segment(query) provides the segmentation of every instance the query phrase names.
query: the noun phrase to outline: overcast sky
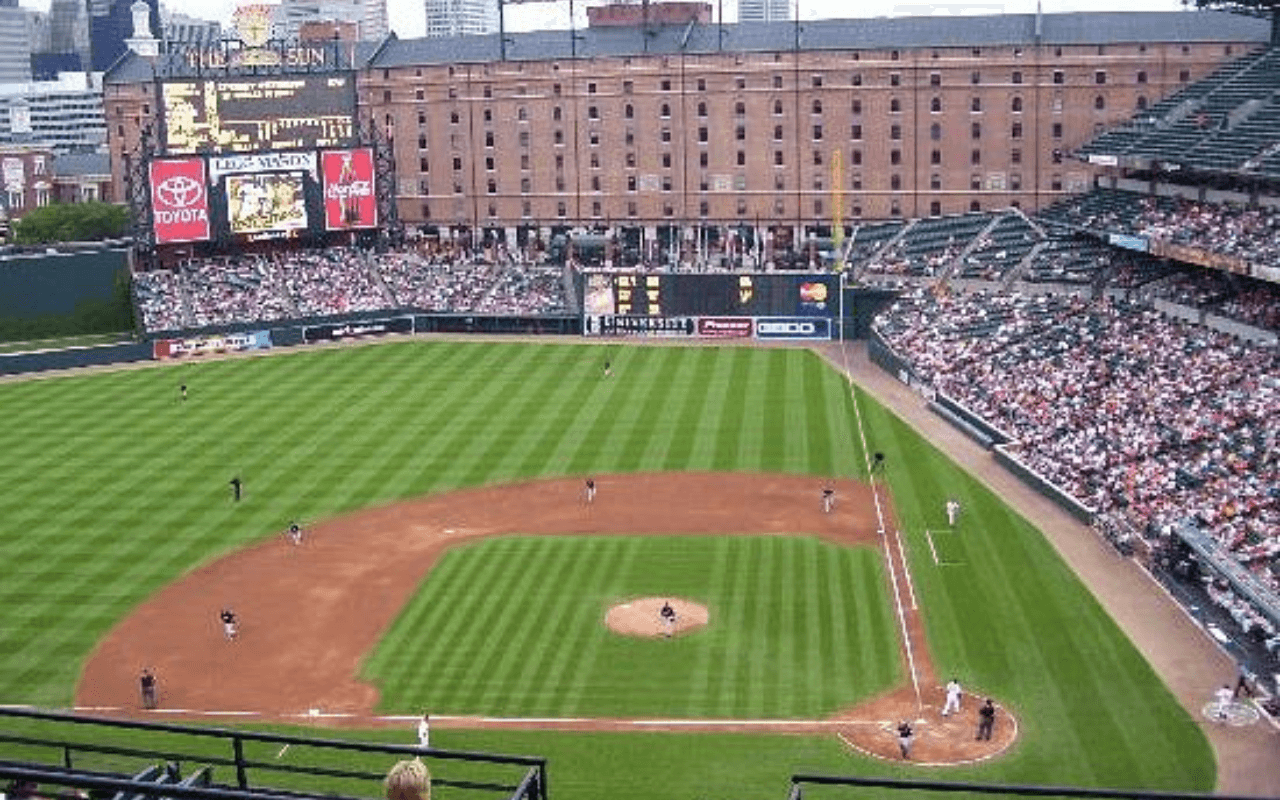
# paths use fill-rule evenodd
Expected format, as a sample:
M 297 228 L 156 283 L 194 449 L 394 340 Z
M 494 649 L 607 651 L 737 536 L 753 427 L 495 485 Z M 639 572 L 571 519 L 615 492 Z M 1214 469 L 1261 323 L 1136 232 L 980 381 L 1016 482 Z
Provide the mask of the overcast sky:
M 1036 0 L 956 0 L 930 4 L 919 0 L 791 0 L 799 4 L 801 20 L 840 17 L 865 17 L 963 13 L 982 14 L 1035 12 Z M 568 28 L 568 0 L 509 6 L 506 15 L 508 28 L 515 31 Z M 1182 8 L 1181 0 L 1041 0 L 1045 13 L 1076 11 L 1111 10 L 1156 11 L 1178 10 Z M 402 38 L 421 37 L 425 27 L 425 15 L 422 0 L 387 0 L 392 29 Z M 231 0 L 205 0 L 197 9 L 177 0 L 160 0 L 166 5 L 196 16 L 203 16 L 227 23 L 233 8 L 240 4 Z M 722 7 L 725 21 L 736 21 L 737 0 L 711 0 L 714 14 Z M 606 0 L 575 0 L 574 5 L 578 24 L 585 25 L 585 5 L 604 5 Z M 50 0 L 20 0 L 23 6 L 47 9 Z

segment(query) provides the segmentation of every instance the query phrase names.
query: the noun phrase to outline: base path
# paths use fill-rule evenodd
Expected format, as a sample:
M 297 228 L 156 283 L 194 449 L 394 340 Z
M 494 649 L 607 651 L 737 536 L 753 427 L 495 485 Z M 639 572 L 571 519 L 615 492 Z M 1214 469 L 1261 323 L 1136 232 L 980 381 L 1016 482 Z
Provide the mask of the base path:
M 151 597 L 112 630 L 89 657 L 76 692 L 77 706 L 141 713 L 136 679 L 145 665 L 160 676 L 160 707 L 220 714 L 251 711 L 253 717 L 293 719 L 314 709 L 357 724 L 373 720 L 378 691 L 356 677 L 361 659 L 373 649 L 434 564 L 450 546 L 496 535 L 583 534 L 748 534 L 813 535 L 844 546 L 874 546 L 900 571 L 904 565 L 879 534 L 871 486 L 854 480 L 824 481 L 816 477 L 733 473 L 664 473 L 596 477 L 596 499 L 587 504 L 582 479 L 560 479 L 464 490 L 357 512 L 310 526 L 300 546 L 280 535 L 230 554 L 193 571 Z M 949 735 L 936 712 L 942 701 L 927 651 L 921 618 L 900 598 L 895 598 L 905 609 L 902 625 L 911 644 L 914 683 L 827 720 L 499 720 L 476 717 L 439 717 L 441 727 L 524 727 L 584 729 L 761 730 L 834 733 L 860 751 L 890 757 L 897 747 L 889 726 L 905 719 L 919 720 L 915 759 L 950 763 L 991 756 L 1011 743 L 1016 727 L 1005 713 L 992 743 L 973 743 L 969 709 L 963 731 Z M 237 642 L 224 640 L 216 613 L 229 605 L 242 620 Z M 821 490 L 830 484 L 839 498 L 832 514 L 822 512 Z

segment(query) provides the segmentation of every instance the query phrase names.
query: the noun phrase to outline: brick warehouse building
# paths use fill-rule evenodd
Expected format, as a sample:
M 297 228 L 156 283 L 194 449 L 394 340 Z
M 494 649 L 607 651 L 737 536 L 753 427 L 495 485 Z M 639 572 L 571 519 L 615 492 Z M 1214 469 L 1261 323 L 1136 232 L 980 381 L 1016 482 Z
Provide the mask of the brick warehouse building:
M 376 120 L 391 141 L 395 158 L 397 203 L 402 222 L 467 236 L 486 229 L 514 241 L 557 224 L 601 227 L 662 237 L 678 226 L 687 239 L 696 228 L 747 225 L 772 232 L 776 243 L 831 225 L 837 201 L 846 220 L 925 216 L 1018 206 L 1030 211 L 1089 186 L 1091 169 L 1068 155 L 1090 137 L 1269 40 L 1266 21 L 1218 12 L 1105 13 L 807 21 L 803 23 L 650 25 L 508 35 L 503 54 L 497 36 L 388 40 L 358 55 L 358 101 L 361 118 Z M 123 197 L 123 160 L 155 113 L 154 67 L 136 55 L 119 62 L 104 82 L 115 196 Z

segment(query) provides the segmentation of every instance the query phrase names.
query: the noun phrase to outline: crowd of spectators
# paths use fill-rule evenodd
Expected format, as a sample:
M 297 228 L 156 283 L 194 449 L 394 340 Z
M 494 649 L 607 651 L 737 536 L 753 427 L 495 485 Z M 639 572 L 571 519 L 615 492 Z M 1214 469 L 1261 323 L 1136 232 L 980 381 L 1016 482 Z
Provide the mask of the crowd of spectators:
M 922 378 L 1014 439 L 1009 449 L 1017 458 L 1088 508 L 1126 516 L 1145 537 L 1168 536 L 1174 522 L 1188 517 L 1275 589 L 1280 583 L 1280 352 L 1159 313 L 1148 306 L 1107 298 L 1092 300 L 1072 295 L 979 294 L 938 296 L 926 290 L 904 296 L 876 321 L 876 329 Z
M 1108 191 L 1100 194 L 1087 194 L 1067 206 L 1058 206 L 1053 213 L 1064 221 L 1089 229 L 1138 235 L 1240 259 L 1251 264 L 1280 266 L 1280 209 L 1267 207 L 1248 207 L 1233 203 L 1216 204 L 1196 202 L 1181 198 L 1157 198 L 1133 193 Z M 1096 202 L 1099 196 L 1106 198 L 1105 204 Z
M 559 314 L 568 311 L 562 267 L 526 262 L 501 250 L 468 254 L 446 251 L 429 254 L 414 247 L 380 254 L 341 248 L 226 257 L 184 263 L 175 270 L 156 270 L 134 274 L 134 293 L 145 330 L 152 332 L 344 314 L 369 311 L 410 309 L 439 313 L 470 313 L 505 316 Z
M 1257 328 L 1275 331 L 1280 330 L 1280 285 L 1244 278 L 1208 269 L 1188 268 L 1157 284 L 1153 296 L 1242 322 Z

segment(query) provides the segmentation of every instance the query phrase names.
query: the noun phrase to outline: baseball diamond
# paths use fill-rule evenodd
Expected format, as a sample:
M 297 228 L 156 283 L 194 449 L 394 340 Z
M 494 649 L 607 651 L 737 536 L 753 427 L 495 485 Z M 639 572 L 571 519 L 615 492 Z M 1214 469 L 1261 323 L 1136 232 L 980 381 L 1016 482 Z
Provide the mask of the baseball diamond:
M 909 714 L 918 730 L 912 759 L 922 763 L 992 757 L 975 768 L 985 780 L 1208 789 L 1216 774 L 1203 732 L 1040 534 L 993 494 L 815 355 L 798 347 L 609 347 L 612 377 L 600 379 L 601 350 L 589 345 L 415 340 L 0 385 L 0 407 L 19 436 L 6 436 L 3 560 L 10 565 L 0 641 L 2 701 L 113 707 L 132 714 L 256 711 L 263 722 L 347 712 L 356 727 L 378 714 L 417 719 L 432 701 L 433 743 L 555 753 L 556 796 L 691 797 L 709 770 L 818 768 L 876 774 L 898 750 L 892 729 Z M 602 625 L 607 608 L 630 597 L 678 595 L 709 606 L 708 628 L 670 641 L 617 638 Z M 942 724 L 943 680 L 953 675 L 1001 709 L 991 744 L 971 741 L 980 697 L 967 693 L 954 731 Z M 939 569 L 925 537 L 951 496 L 964 506 L 963 563 Z M 136 676 L 143 665 L 157 669 L 160 710 L 141 711 Z M 236 609 L 239 636 L 227 642 L 214 623 L 224 605 Z M 294 519 L 307 519 L 307 537 L 297 547 L 278 535 Z M 723 775 L 736 796 L 774 796 L 776 787 L 741 787 Z M 653 679 L 670 690 L 632 700 L 632 687 Z M 228 474 L 245 479 L 240 503 L 225 491 Z M 819 500 L 828 484 L 840 499 L 828 515 Z M 588 505 L 581 489 L 589 474 L 598 493 Z M 884 467 L 869 475 L 869 453 L 883 453 Z

